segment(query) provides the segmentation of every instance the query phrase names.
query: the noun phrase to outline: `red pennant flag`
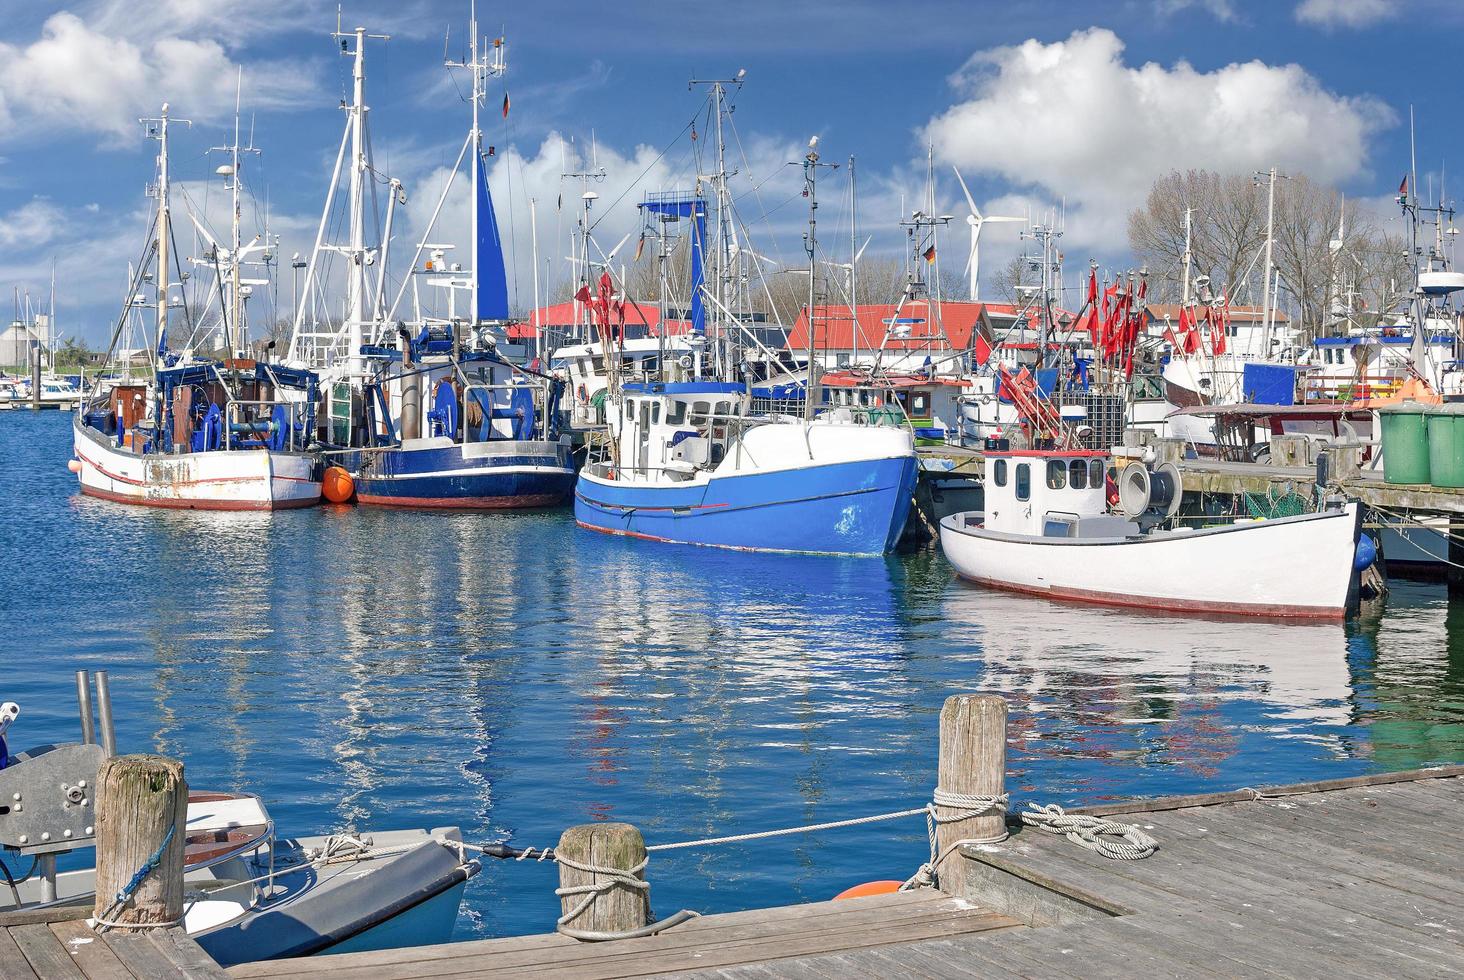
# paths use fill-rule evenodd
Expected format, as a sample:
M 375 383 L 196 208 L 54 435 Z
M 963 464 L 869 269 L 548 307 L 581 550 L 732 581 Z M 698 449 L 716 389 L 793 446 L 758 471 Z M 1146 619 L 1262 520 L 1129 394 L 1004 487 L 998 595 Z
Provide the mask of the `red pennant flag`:
M 642 256 L 646 237 L 643 233 L 639 238 L 633 262 L 634 261 L 639 261 Z
M 581 285 L 580 289 L 575 293 L 573 298 L 580 303 L 589 303 L 591 299 L 591 294 L 587 285 Z
M 985 366 L 990 359 L 992 352 L 992 348 L 981 333 L 978 331 L 975 335 L 973 353 L 976 363 L 981 366 Z

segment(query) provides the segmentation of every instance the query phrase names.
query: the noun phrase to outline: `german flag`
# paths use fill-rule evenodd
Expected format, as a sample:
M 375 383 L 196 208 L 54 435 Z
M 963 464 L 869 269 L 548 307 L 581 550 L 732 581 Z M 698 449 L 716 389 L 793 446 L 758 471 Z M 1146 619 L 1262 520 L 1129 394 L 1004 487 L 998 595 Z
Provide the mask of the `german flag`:
M 934 244 L 933 244 L 925 250 L 923 254 L 923 257 L 926 262 L 931 264 L 935 261 L 936 253 L 936 249 Z
M 502 115 L 505 119 L 508 117 L 510 108 L 510 99 L 508 93 L 505 91 L 502 104 Z

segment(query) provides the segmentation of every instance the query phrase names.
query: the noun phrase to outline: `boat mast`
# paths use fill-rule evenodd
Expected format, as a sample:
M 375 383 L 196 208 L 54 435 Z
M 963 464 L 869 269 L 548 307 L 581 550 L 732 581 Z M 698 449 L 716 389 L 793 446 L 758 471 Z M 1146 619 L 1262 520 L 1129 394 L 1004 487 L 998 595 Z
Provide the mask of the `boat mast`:
M 156 335 L 151 345 L 150 356 L 155 358 L 166 337 L 170 284 L 169 245 L 171 240 L 169 190 L 168 130 L 172 121 L 191 126 L 190 120 L 170 118 L 168 103 L 163 103 L 160 117 L 139 120 L 148 127 L 147 136 L 160 142 L 158 158 L 157 180 L 152 190 L 158 201 L 157 221 L 156 324 Z
M 805 186 L 805 195 L 808 199 L 808 230 L 804 237 L 805 249 L 808 259 L 809 287 L 807 297 L 806 319 L 808 336 L 806 352 L 807 360 L 807 381 L 805 395 L 804 416 L 805 422 L 811 422 L 814 416 L 815 370 L 815 317 L 817 266 L 816 212 L 818 207 L 816 192 L 818 167 L 837 169 L 838 164 L 821 164 L 817 148 L 819 137 L 815 136 L 810 139 L 803 163 Z

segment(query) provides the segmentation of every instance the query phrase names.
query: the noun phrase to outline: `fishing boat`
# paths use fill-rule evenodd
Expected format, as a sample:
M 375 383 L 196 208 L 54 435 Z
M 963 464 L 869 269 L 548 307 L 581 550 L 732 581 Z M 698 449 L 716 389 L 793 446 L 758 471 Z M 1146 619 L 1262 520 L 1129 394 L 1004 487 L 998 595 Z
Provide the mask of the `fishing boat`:
M 185 899 L 182 927 L 221 965 L 321 953 L 378 949 L 447 941 L 453 931 L 465 883 L 481 869 L 478 861 L 466 858 L 456 827 L 287 838 L 280 835 L 263 801 L 249 793 L 190 792 L 183 831 Z M 83 742 L 45 745 L 12 755 L 0 771 L 0 791 L 7 800 L 25 800 L 27 807 L 0 807 L 0 849 L 34 860 L 31 871 L 20 877 L 4 867 L 5 881 L 0 884 L 0 912 L 94 903 L 96 868 L 83 866 L 57 872 L 57 858 L 94 848 L 94 808 L 87 788 L 96 786 L 100 765 L 115 749 L 104 671 L 96 676 L 100 729 L 92 723 L 91 680 L 81 671 L 78 682 Z M 0 708 L 0 735 L 20 711 L 11 701 Z
M 912 432 L 906 427 L 750 415 L 747 388 L 739 383 L 707 382 L 624 384 L 613 401 L 606 455 L 582 468 L 575 491 L 575 520 L 585 528 L 653 540 L 747 550 L 879 556 L 895 547 L 907 517 L 917 474 Z
M 307 448 L 313 437 L 318 378 L 313 372 L 247 356 L 242 329 L 243 291 L 236 272 L 232 277 L 228 310 L 219 309 L 227 357 L 214 359 L 169 350 L 171 226 L 168 157 L 169 107 L 164 104 L 160 118 L 146 121 L 159 144 L 156 213 L 147 249 L 155 259 L 152 280 L 156 295 L 156 337 L 151 343 L 154 370 L 150 383 L 104 384 L 101 377 L 79 406 L 73 422 L 74 459 L 70 462 L 83 494 L 126 503 L 163 507 L 229 510 L 276 509 L 310 506 L 321 499 L 320 466 Z M 149 267 L 145 261 L 137 266 L 105 358 L 109 362 L 140 295 Z M 225 278 L 216 245 L 211 258 L 223 291 Z M 227 260 L 237 269 L 239 251 L 236 247 Z
M 815 417 L 813 397 L 803 398 L 803 416 L 752 413 L 749 386 L 724 371 L 684 381 L 626 382 L 618 376 L 620 336 L 614 311 L 622 306 L 607 262 L 592 295 L 588 281 L 579 290 L 598 320 L 608 379 L 607 430 L 598 452 L 581 470 L 575 491 L 575 520 L 588 529 L 651 540 L 745 550 L 879 556 L 895 547 L 908 515 L 918 467 L 910 427 L 871 425 L 852 419 Z M 741 359 L 732 343 L 742 325 L 728 313 L 728 301 L 715 298 L 710 339 L 694 315 L 694 347 L 709 343 L 711 365 L 737 365 Z M 805 193 L 810 206 L 809 267 L 816 262 L 816 178 L 820 165 L 815 138 L 804 159 Z M 714 187 L 719 228 L 734 228 L 724 162 L 719 158 Z M 660 196 L 658 204 L 694 215 L 706 214 L 709 204 L 694 193 Z M 721 122 L 727 111 L 724 97 L 728 85 L 741 85 L 742 75 L 732 82 L 712 82 L 709 108 Z M 806 375 L 810 392 L 818 370 L 810 331 Z M 719 256 L 751 254 L 724 241 Z M 818 308 L 810 284 L 809 311 Z M 582 254 L 591 254 L 588 236 Z
M 1117 477 L 1124 514 L 1110 514 L 1107 499 L 1107 454 L 1095 451 L 1034 449 L 987 452 L 985 511 L 953 514 L 939 524 L 942 551 L 962 578 L 988 586 L 1070 601 L 1198 613 L 1341 619 L 1356 596 L 1356 562 L 1367 563 L 1368 546 L 1359 549 L 1361 512 L 1356 501 L 1342 502 L 1315 513 L 1264 520 L 1242 520 L 1200 528 L 1162 526 L 1177 512 L 1182 488 L 1172 463 L 1153 470 L 1134 460 Z
M 468 30 L 471 56 L 455 66 L 471 71 L 472 124 L 463 148 L 472 198 L 469 269 L 446 265 L 444 247 L 434 248 L 423 272 L 429 284 L 449 291 L 449 315 L 444 318 L 421 317 L 416 336 L 399 327 L 395 347 L 384 345 L 385 336 L 360 351 L 374 372 L 363 382 L 368 422 L 352 443 L 367 447 L 347 458 L 360 504 L 453 509 L 545 507 L 563 503 L 573 488 L 575 472 L 568 439 L 558 433 L 559 402 L 564 382 L 509 361 L 498 351 L 510 313 L 504 254 L 491 195 L 479 111 L 487 95 L 488 80 L 505 71 L 503 39 L 480 39 L 475 19 Z M 468 295 L 469 316 L 452 316 L 454 292 Z M 428 248 L 434 226 L 429 223 L 412 266 Z M 364 115 L 355 114 L 351 124 L 364 126 Z M 364 71 L 357 71 L 358 84 L 364 84 Z

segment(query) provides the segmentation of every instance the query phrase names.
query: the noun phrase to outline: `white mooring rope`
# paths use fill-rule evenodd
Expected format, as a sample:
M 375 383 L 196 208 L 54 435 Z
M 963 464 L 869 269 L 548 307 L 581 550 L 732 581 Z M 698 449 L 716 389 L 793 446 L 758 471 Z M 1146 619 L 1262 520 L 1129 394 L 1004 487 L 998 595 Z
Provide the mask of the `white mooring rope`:
M 930 858 L 900 887 L 901 892 L 935 885 L 938 880 L 937 868 L 953 852 L 966 844 L 989 844 L 1005 840 L 1008 836 L 1004 826 L 999 834 L 988 838 L 963 838 L 953 842 L 942 850 L 938 849 L 938 826 L 980 816 L 1005 815 L 1010 794 L 990 795 L 976 795 L 953 793 L 938 786 L 933 791 L 932 800 L 925 808 Z M 936 807 L 957 811 L 950 816 L 941 816 Z
M 1121 860 L 1138 860 L 1149 857 L 1158 849 L 1158 842 L 1134 824 L 1123 824 L 1090 815 L 1067 814 L 1060 805 L 1028 803 L 1030 810 L 1020 813 L 1021 821 L 1026 825 L 1064 836 L 1070 841 L 1110 859 Z

